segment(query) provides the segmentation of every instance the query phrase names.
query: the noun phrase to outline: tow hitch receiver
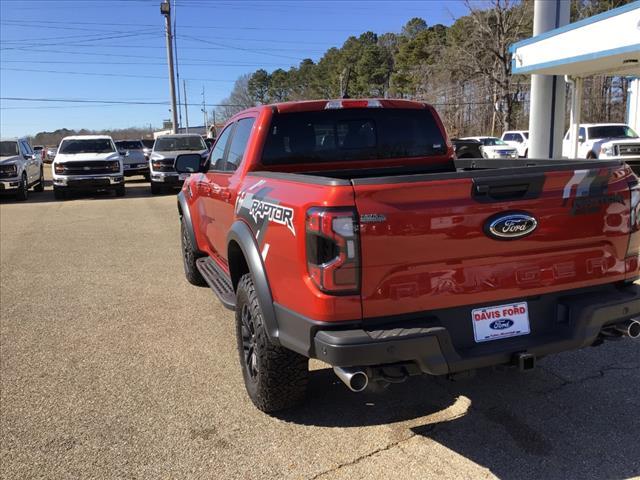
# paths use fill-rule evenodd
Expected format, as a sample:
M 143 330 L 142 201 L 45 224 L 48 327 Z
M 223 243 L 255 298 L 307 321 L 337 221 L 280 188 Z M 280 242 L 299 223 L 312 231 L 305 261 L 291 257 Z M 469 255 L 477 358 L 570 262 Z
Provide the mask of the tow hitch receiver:
M 536 357 L 531 354 L 522 352 L 515 355 L 515 359 L 517 363 L 518 369 L 523 372 L 525 371 L 529 371 L 534 369 L 536 365 Z

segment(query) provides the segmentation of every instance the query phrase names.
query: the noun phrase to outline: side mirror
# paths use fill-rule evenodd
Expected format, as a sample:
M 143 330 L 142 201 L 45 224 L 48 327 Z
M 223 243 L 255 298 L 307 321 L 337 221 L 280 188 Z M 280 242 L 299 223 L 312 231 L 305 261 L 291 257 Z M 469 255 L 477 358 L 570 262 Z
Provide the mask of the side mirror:
M 578 142 L 581 143 L 583 143 L 585 140 L 584 136 L 579 136 L 578 138 Z
M 174 165 L 175 170 L 179 173 L 197 173 L 201 171 L 201 160 L 202 158 L 200 154 L 196 153 L 194 154 L 182 154 L 177 156 Z

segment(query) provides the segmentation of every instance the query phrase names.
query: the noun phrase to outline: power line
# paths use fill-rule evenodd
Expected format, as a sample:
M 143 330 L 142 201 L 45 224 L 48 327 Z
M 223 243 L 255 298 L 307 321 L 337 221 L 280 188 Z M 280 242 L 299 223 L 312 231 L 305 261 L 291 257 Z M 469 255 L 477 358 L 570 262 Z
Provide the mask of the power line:
M 158 79 L 162 79 L 166 78 L 165 76 L 149 75 L 139 75 L 122 73 L 94 72 L 59 71 L 35 69 L 29 69 L 7 68 L 6 67 L 1 69 L 4 71 L 29 72 L 40 73 L 46 73 L 70 75 L 102 76 L 115 77 L 141 78 Z M 205 78 L 191 78 L 187 80 L 192 80 L 210 82 L 225 82 L 232 83 L 236 80 L 211 79 Z
M 95 61 L 89 61 L 75 60 L 71 61 L 63 60 L 5 60 L 0 60 L 0 65 L 5 63 L 20 64 L 26 64 L 33 65 L 34 63 L 41 64 L 62 64 L 85 65 L 124 65 L 147 66 L 166 66 L 166 62 L 138 62 L 140 61 L 130 62 Z M 205 66 L 218 67 L 249 67 L 258 68 L 266 66 L 279 66 L 282 64 L 248 63 L 214 63 L 210 62 L 202 63 L 187 63 L 181 62 L 181 66 L 196 66 L 201 67 Z M 0 71 L 4 69 L 4 68 L 0 66 Z M 147 58 L 157 58 L 155 57 L 144 57 Z
M 168 101 L 144 101 L 122 100 L 106 100 L 84 99 L 52 98 L 39 98 L 17 97 L 0 97 L 0 100 L 13 101 L 36 102 L 47 102 L 70 103 L 81 103 L 104 104 L 141 105 L 168 105 Z M 246 107 L 246 105 L 234 104 L 213 104 L 209 103 L 208 105 L 218 107 Z M 190 106 L 198 106 L 201 104 L 197 103 L 195 104 L 187 104 Z

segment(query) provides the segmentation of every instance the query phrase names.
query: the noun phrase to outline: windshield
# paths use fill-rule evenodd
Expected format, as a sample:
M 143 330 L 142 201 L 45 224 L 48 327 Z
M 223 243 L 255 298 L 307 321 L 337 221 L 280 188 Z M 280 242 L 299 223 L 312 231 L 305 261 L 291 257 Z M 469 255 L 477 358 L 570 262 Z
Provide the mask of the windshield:
M 118 150 L 139 150 L 143 149 L 143 145 L 141 141 L 116 141 L 115 143 Z
M 155 140 L 149 139 L 143 139 L 141 141 L 146 148 L 153 148 Z
M 19 154 L 18 145 L 16 141 L 2 141 L 0 144 L 0 156 L 13 156 Z
M 503 141 L 497 138 L 492 137 L 488 137 L 481 140 L 484 146 L 501 146 L 508 145 Z
M 200 136 L 191 136 L 187 137 L 160 137 L 155 142 L 154 151 L 195 151 L 206 150 L 207 148 Z
M 263 165 L 274 165 L 292 163 L 305 163 L 417 157 L 446 154 L 446 143 L 438 126 L 429 110 L 406 109 L 337 109 L 320 111 L 288 113 L 276 115 L 272 121 L 264 148 L 262 159 Z
M 637 138 L 638 136 L 636 132 L 628 126 L 624 125 L 605 125 L 607 126 L 590 127 L 588 128 L 589 134 L 589 139 L 610 138 Z
M 64 140 L 60 147 L 59 153 L 64 154 L 95 153 L 107 153 L 114 152 L 113 146 L 111 140 L 107 139 L 73 139 L 71 140 Z

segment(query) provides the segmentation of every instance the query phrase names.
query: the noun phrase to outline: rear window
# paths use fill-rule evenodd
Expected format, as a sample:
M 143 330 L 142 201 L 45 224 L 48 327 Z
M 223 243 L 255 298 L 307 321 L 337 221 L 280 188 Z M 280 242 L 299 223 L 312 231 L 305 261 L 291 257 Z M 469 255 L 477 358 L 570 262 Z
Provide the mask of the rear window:
M 192 136 L 190 137 L 161 137 L 156 140 L 154 146 L 154 151 L 177 151 L 186 150 L 195 151 L 206 150 L 207 148 L 200 136 Z
M 138 141 L 118 141 L 117 140 L 116 145 L 119 150 L 139 150 L 143 149 L 143 145 L 142 142 Z
M 18 145 L 16 141 L 2 141 L 0 144 L 0 156 L 14 156 L 19 154 Z
M 279 114 L 274 116 L 263 151 L 262 160 L 263 165 L 274 165 L 296 163 L 307 163 L 417 157 L 446 154 L 446 143 L 430 111 L 411 109 L 337 109 L 312 112 L 302 112 Z
M 107 153 L 114 152 L 112 141 L 109 139 L 71 139 L 69 140 L 63 140 L 58 153 L 65 154 L 92 153 Z

